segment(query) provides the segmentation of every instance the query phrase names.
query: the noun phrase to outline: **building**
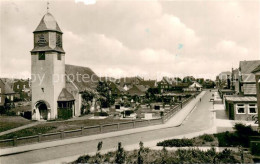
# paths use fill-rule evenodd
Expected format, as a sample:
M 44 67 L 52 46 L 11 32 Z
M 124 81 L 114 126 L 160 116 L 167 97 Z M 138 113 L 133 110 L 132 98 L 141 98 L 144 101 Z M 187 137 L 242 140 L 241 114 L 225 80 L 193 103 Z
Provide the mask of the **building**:
M 240 95 L 249 96 L 256 96 L 256 85 L 255 76 L 252 72 L 256 67 L 260 65 L 260 60 L 255 60 L 251 61 L 240 61 L 239 66 L 239 75 L 240 73 L 239 82 L 239 93 Z
M 260 64 L 259 66 L 255 68 L 255 69 L 251 72 L 255 74 L 256 87 L 257 91 L 257 100 L 258 114 L 258 124 L 260 129 Z
M 48 11 L 43 17 L 36 29 L 33 33 L 34 37 L 34 46 L 31 52 L 31 74 L 32 106 L 32 120 L 42 120 L 40 119 L 48 120 L 55 119 L 66 114 L 66 118 L 69 117 L 79 116 L 81 113 L 81 105 L 82 101 L 81 96 L 82 92 L 93 90 L 95 89 L 99 80 L 95 73 L 90 68 L 70 65 L 65 65 L 65 52 L 63 49 L 62 35 L 63 33 L 53 16 Z
M 255 121 L 259 112 L 258 113 L 257 101 L 256 94 L 257 96 L 256 87 L 256 80 L 257 80 L 255 76 L 252 72 L 257 71 L 257 68 L 260 64 L 260 60 L 255 60 L 251 61 L 240 61 L 239 66 L 238 73 L 237 70 L 232 70 L 232 82 L 231 87 L 233 85 L 232 91 L 231 89 L 221 90 L 219 90 L 220 94 L 224 101 L 226 110 L 230 119 L 236 120 L 240 120 Z
M 31 95 L 31 88 L 30 90 L 31 85 L 31 81 L 28 79 L 18 79 L 14 81 L 13 85 L 13 89 L 16 94 L 16 97 L 21 100 L 25 100 L 30 101 L 31 97 L 30 99 Z
M 147 88 L 145 86 L 141 85 L 133 85 L 133 87 L 128 90 L 127 93 L 128 94 L 132 96 L 136 95 L 137 96 L 145 96 L 145 94 L 147 90 Z
M 257 104 L 257 100 L 256 97 L 252 96 L 246 96 L 248 97 L 242 96 L 227 96 L 225 99 L 225 108 L 228 116 L 230 120 L 239 120 L 254 121 L 258 114 Z
M 0 110 L 2 110 L 1 108 L 2 108 L 7 104 L 5 103 L 9 103 L 10 106 L 13 102 L 15 93 L 11 88 L 5 81 L 5 80 L 0 78 L 0 107 L 1 107 Z M 0 111 L 1 114 L 2 111 Z M 9 102 L 6 102 L 7 101 Z
M 230 89 L 230 85 L 232 84 L 228 84 L 228 80 L 232 79 L 231 78 L 231 74 L 233 74 L 229 71 L 224 71 L 226 72 L 221 72 L 216 78 L 216 84 L 218 88 L 223 89 L 223 88 L 226 89 Z
M 192 84 L 187 88 L 183 88 L 183 91 L 188 92 L 195 92 L 203 90 L 202 89 L 202 85 L 199 83 L 195 81 L 194 80 L 193 84 Z

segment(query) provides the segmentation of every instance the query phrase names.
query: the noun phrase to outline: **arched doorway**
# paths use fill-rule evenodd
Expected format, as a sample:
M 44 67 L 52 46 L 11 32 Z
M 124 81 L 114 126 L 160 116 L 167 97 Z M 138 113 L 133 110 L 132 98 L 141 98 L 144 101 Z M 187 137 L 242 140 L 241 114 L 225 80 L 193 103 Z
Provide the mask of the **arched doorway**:
M 48 111 L 47 107 L 45 103 L 41 103 L 38 108 L 39 110 L 41 120 L 42 119 L 47 120 L 48 112 Z
M 49 106 L 45 101 L 38 101 L 35 105 L 36 113 L 38 113 L 36 116 L 36 120 L 48 120 Z

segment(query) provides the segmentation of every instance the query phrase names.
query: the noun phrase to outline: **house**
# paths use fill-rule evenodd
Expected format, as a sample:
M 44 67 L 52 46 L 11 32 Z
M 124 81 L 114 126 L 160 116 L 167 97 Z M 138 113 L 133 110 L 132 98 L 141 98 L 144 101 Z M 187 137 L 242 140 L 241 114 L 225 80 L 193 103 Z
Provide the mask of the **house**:
M 155 80 L 143 80 L 142 82 L 141 80 L 139 84 L 145 86 L 147 88 L 156 88 L 157 86 L 157 81 Z
M 260 127 L 260 65 L 257 66 L 259 67 L 257 67 L 251 72 L 254 73 L 255 77 L 257 92 L 257 100 L 258 114 L 258 119 L 259 129 Z
M 230 84 L 228 84 L 228 78 L 230 81 L 231 76 L 231 72 L 229 71 L 223 71 L 225 72 L 221 72 L 216 78 L 216 84 L 218 88 L 223 89 L 223 88 L 226 89 L 230 89 L 230 85 L 229 87 Z
M 256 88 L 256 77 L 258 77 L 253 74 L 256 70 L 257 73 L 257 68 L 260 64 L 260 60 L 256 60 L 252 61 L 240 61 L 238 70 L 239 72 L 238 84 L 238 88 L 234 90 L 229 90 L 225 92 L 225 90 L 221 90 L 223 96 L 222 96 L 224 100 L 226 110 L 230 119 L 237 120 L 255 120 L 258 114 L 257 104 L 257 100 L 256 95 L 257 95 Z M 236 79 L 237 78 L 233 75 L 232 79 Z M 233 74 L 237 74 L 236 71 L 231 71 L 234 73 Z M 231 93 L 229 94 L 232 96 L 228 96 L 227 93 Z
M 123 95 L 125 93 L 125 89 L 120 86 L 116 84 L 112 81 L 108 81 L 107 83 L 109 86 L 111 90 L 112 95 L 116 96 Z
M 228 116 L 230 120 L 242 120 L 251 121 L 255 121 L 255 118 L 258 114 L 257 101 L 256 97 L 252 96 L 246 96 L 248 97 L 242 96 L 226 96 L 225 99 L 225 108 Z
M 188 92 L 195 92 L 203 90 L 202 89 L 202 85 L 195 81 L 194 80 L 193 84 L 192 84 L 187 88 L 183 88 L 183 91 Z
M 139 85 L 141 81 L 145 80 L 144 79 L 138 76 L 134 77 L 124 77 L 116 80 L 116 83 L 120 85 L 122 87 L 128 86 L 127 87 L 129 88 L 133 86 L 134 85 Z
M 232 67 L 231 82 L 231 89 L 235 91 L 237 93 L 239 93 L 239 69 L 237 68 L 238 69 L 233 69 Z
M 128 94 L 132 96 L 136 95 L 139 96 L 145 96 L 145 91 L 146 93 L 147 89 L 145 86 L 141 85 L 133 85 L 133 87 L 128 90 L 127 93 Z
M 256 86 L 255 75 L 251 72 L 255 69 L 260 65 L 260 60 L 255 60 L 251 61 L 240 61 L 239 66 L 239 75 L 240 73 L 239 82 L 239 93 L 240 95 L 249 96 L 256 96 Z
M 13 103 L 15 93 L 11 88 L 5 81 L 4 79 L 0 78 L 0 107 L 2 108 L 7 104 L 5 103 L 9 103 L 9 105 L 12 105 Z M 2 110 L 1 108 L 0 110 Z
M 18 79 L 14 81 L 13 85 L 13 89 L 16 94 L 17 92 L 17 98 L 22 100 L 26 100 L 29 101 L 31 96 L 31 91 L 30 86 L 31 88 L 31 83 L 30 79 Z
M 229 95 L 234 95 L 236 92 L 234 90 L 230 89 L 219 89 L 218 91 L 221 98 L 222 98 L 223 100 L 224 96 Z
M 158 81 L 158 86 L 161 91 L 162 92 L 172 89 L 173 85 L 173 79 L 172 79 L 168 77 L 163 77 L 161 81 L 159 83 Z

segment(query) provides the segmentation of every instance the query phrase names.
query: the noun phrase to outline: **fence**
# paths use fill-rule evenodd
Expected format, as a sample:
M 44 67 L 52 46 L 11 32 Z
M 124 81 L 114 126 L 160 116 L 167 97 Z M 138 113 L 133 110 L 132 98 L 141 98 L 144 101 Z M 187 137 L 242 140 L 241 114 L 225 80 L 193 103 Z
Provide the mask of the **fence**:
M 136 128 L 154 125 L 162 124 L 166 122 L 181 109 L 190 101 L 194 98 L 190 97 L 167 112 L 165 112 L 163 117 L 157 119 L 145 120 L 138 120 L 126 122 L 117 123 L 100 125 L 94 126 L 83 127 L 80 129 L 73 130 L 67 131 L 63 131 L 51 133 L 34 135 L 35 136 L 19 137 L 20 138 L 15 137 L 11 139 L 0 140 L 0 147 L 6 147 L 19 146 L 23 145 L 50 141 L 76 137 L 96 134 L 105 133 L 113 131 L 117 131 Z

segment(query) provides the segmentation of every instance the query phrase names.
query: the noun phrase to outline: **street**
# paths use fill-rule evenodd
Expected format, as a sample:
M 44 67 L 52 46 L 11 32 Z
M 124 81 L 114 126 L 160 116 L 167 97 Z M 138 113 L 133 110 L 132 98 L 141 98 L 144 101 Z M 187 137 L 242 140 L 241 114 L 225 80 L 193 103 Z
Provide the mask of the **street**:
M 182 135 L 205 130 L 210 129 L 213 125 L 213 121 L 212 117 L 210 110 L 208 110 L 212 108 L 212 102 L 208 102 L 212 94 L 211 92 L 207 91 L 205 95 L 202 97 L 201 102 L 199 100 L 197 106 L 193 110 L 188 116 L 181 126 L 154 130 L 132 134 L 102 139 L 103 143 L 102 150 L 116 148 L 118 142 L 122 142 L 122 146 L 137 144 L 141 141 L 146 142 Z M 100 140 L 95 140 L 91 141 L 84 142 L 71 144 L 48 148 L 36 150 L 31 151 L 18 154 L 16 154 L 0 157 L 1 163 L 34 163 L 47 161 L 61 158 L 66 157 L 78 155 L 82 155 L 88 153 L 95 152 L 97 145 Z

